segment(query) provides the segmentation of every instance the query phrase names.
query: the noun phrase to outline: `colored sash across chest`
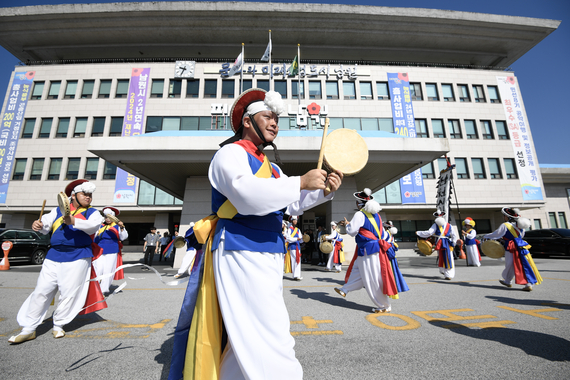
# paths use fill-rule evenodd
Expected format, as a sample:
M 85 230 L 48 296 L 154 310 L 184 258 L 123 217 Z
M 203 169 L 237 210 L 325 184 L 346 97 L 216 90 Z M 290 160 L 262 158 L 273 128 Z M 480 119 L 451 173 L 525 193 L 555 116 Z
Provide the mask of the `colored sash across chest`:
M 84 214 L 90 207 L 86 208 L 81 207 L 76 209 L 75 208 L 73 204 L 70 205 L 71 212 L 71 216 L 73 216 L 78 219 L 87 220 L 87 219 Z M 60 227 L 64 224 L 63 221 L 64 216 L 62 215 L 56 219 L 52 225 L 52 233 L 54 232 Z M 60 213 L 59 210 L 58 213 Z

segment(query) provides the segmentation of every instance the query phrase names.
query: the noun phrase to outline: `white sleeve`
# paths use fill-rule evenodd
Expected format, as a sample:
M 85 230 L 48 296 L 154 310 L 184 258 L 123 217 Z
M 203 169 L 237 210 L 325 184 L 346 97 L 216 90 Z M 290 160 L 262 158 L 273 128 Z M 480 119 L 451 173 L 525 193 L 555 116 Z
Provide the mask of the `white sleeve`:
M 503 237 L 506 233 L 507 232 L 507 228 L 503 222 L 500 227 L 493 232 L 485 235 L 484 236 L 485 239 L 499 239 Z
M 297 238 L 292 237 L 288 228 L 284 236 L 287 242 L 290 243 L 294 243 L 298 241 Z
M 329 234 L 331 235 L 326 235 L 325 238 L 326 240 L 330 240 L 329 241 L 334 239 L 334 234 Z
M 360 212 L 356 212 L 352 219 L 346 227 L 347 234 L 352 237 L 356 236 L 361 227 L 363 226 L 365 221 L 363 212 L 358 211 Z
M 57 208 L 53 208 L 48 214 L 44 214 L 41 219 L 41 221 L 43 225 L 43 227 L 39 232 L 45 235 L 49 234 L 51 230 L 52 226 L 56 219 L 57 215 Z
M 432 236 L 436 231 L 438 227 L 437 226 L 435 223 L 430 227 L 430 229 L 426 231 L 418 231 L 416 232 L 418 236 L 424 238 L 428 238 Z
M 122 241 L 128 238 L 128 236 L 129 236 L 127 231 L 126 228 L 125 228 L 121 230 L 119 226 L 119 239 Z
M 96 211 L 92 213 L 87 220 L 83 220 L 75 217 L 75 222 L 74 226 L 75 228 L 84 232 L 89 235 L 91 235 L 97 232 L 101 224 L 103 223 L 104 219 L 98 210 L 94 210 Z
M 473 229 L 472 230 L 464 236 L 469 239 L 474 239 L 476 236 L 476 231 L 477 230 Z

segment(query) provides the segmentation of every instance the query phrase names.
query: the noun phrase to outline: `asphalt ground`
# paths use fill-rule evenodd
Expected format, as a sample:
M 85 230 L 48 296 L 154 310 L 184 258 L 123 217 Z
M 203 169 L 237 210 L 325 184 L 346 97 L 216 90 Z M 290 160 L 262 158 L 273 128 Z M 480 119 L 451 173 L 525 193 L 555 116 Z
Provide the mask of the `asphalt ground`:
M 483 257 L 482 267 L 466 267 L 464 259 L 456 262 L 456 278 L 446 282 L 438 272 L 434 257 L 421 257 L 409 249 L 398 253 L 400 267 L 411 290 L 392 302 L 392 313 L 373 315 L 371 302 L 364 289 L 341 297 L 332 289 L 343 284 L 345 265 L 342 273 L 326 272 L 322 266 L 303 265 L 303 281 L 293 281 L 288 274 L 284 276 L 284 295 L 289 311 L 297 356 L 303 366 L 305 379 L 500 379 L 570 379 L 570 258 L 534 258 L 545 282 L 529 293 L 516 284 L 511 290 L 497 283 L 505 262 Z M 18 345 L 9 345 L 7 339 L 21 330 L 16 321 L 17 310 L 34 288 L 41 267 L 15 264 L 9 271 L 0 272 L 0 371 L 2 379 L 166 379 L 171 358 L 173 335 L 186 285 L 166 286 L 152 272 L 142 271 L 140 267 L 128 268 L 125 274 L 126 288 L 108 300 L 108 308 L 96 313 L 78 317 L 65 328 L 67 336 L 56 340 L 51 335 L 51 317 L 37 329 L 37 339 Z M 155 266 L 168 282 L 176 272 L 167 263 L 155 261 Z M 124 256 L 125 263 L 139 262 L 143 254 L 129 253 Z M 49 317 L 53 311 L 53 305 L 48 312 Z

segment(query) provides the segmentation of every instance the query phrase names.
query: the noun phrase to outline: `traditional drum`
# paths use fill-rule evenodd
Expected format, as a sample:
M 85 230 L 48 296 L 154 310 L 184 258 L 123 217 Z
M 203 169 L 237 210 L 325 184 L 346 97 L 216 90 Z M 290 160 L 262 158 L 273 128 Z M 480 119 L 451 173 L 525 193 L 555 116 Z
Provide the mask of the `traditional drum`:
M 308 234 L 304 234 L 303 237 L 303 242 L 308 243 L 310 240 L 310 236 Z
M 319 247 L 320 249 L 323 253 L 328 254 L 332 252 L 333 251 L 333 247 L 332 243 L 328 241 L 325 241 L 321 243 Z
M 121 221 L 115 216 L 110 214 L 108 214 L 104 216 L 113 222 L 117 224 Z
M 503 245 L 497 241 L 493 240 L 488 240 L 484 242 L 483 242 L 481 246 L 481 248 L 483 252 L 486 256 L 491 258 L 498 259 L 504 256 L 504 250 L 505 252 Z
M 69 199 L 65 193 L 61 192 L 57 195 L 57 199 L 60 210 L 63 216 L 67 216 L 71 215 L 71 211 L 70 206 Z
M 185 241 L 184 237 L 181 236 L 177 236 L 173 241 L 173 243 L 174 247 L 178 249 L 182 248 L 186 245 L 186 241 Z
M 324 165 L 331 171 L 337 170 L 341 172 L 346 176 L 354 175 L 360 172 L 366 165 L 369 157 L 368 148 L 365 140 L 355 130 L 343 128 L 335 130 L 326 136 L 323 148 L 323 157 Z
M 432 243 L 428 240 L 420 239 L 419 238 L 417 244 L 418 248 L 422 254 L 427 256 L 431 255 L 433 251 L 433 247 Z

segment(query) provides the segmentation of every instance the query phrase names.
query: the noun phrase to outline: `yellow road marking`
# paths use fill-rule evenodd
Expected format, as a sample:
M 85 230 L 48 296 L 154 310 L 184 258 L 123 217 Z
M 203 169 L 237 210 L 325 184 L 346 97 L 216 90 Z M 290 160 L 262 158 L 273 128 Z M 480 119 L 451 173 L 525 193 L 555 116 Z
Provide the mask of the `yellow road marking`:
M 556 311 L 561 311 L 561 309 L 553 308 L 538 309 L 530 310 L 523 310 L 510 307 L 506 306 L 496 306 L 499 308 L 516 312 L 536 317 L 549 320 L 557 320 L 558 318 L 545 315 L 541 315 L 540 313 Z
M 434 310 L 430 311 L 411 311 L 411 313 L 420 317 L 428 321 L 452 321 L 465 320 L 480 319 L 497 318 L 496 316 L 488 315 L 467 316 L 463 316 L 455 314 L 455 312 L 475 311 L 472 309 L 465 308 L 463 309 Z M 445 316 L 448 318 L 435 317 L 428 315 L 430 314 L 440 314 Z
M 316 331 L 310 332 L 312 331 L 296 332 L 291 332 L 292 337 L 293 336 L 306 335 L 343 335 L 343 332 L 339 330 L 333 330 L 329 331 Z
M 468 327 L 472 327 L 489 328 L 505 328 L 505 324 L 514 324 L 517 322 L 506 320 L 502 320 L 498 321 L 477 322 L 473 323 L 461 323 L 446 325 L 442 325 L 440 326 L 448 329 Z
M 291 324 L 303 324 L 308 328 L 319 328 L 318 324 L 321 323 L 321 324 L 326 323 L 332 323 L 332 320 L 314 320 L 314 318 L 309 316 L 303 316 L 301 321 L 291 321 Z
M 379 314 L 374 313 L 366 316 L 366 320 L 367 320 L 373 325 L 384 329 L 393 330 L 412 330 L 421 327 L 420 323 L 410 317 L 398 314 L 389 313 L 385 313 Z M 389 317 L 398 318 L 407 324 L 403 326 L 391 326 L 384 323 L 379 320 L 385 317 Z

